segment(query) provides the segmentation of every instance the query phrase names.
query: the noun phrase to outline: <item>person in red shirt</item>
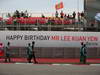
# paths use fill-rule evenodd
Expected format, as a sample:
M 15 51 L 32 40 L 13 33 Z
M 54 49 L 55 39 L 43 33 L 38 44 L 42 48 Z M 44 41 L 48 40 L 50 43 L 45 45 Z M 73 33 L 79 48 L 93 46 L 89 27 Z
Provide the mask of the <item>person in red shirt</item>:
M 4 56 L 3 44 L 4 43 L 0 43 L 0 56 Z
M 62 10 L 60 14 L 61 18 L 65 17 L 64 16 L 64 14 Z

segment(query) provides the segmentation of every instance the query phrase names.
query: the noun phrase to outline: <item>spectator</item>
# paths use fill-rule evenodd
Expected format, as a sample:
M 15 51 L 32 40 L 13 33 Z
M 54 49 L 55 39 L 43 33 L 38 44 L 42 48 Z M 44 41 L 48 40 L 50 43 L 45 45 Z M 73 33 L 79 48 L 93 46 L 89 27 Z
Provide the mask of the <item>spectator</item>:
M 44 14 L 42 14 L 42 18 L 45 18 Z
M 65 13 L 64 17 L 64 20 L 67 20 L 67 15 Z
M 57 12 L 56 10 L 55 17 L 58 18 L 59 12 L 58 14 L 58 10 Z
M 81 18 L 84 17 L 85 17 L 84 12 L 81 13 Z
M 70 17 L 69 13 L 67 16 L 68 20 Z
M 81 18 L 81 13 L 79 12 L 77 13 L 78 17 L 78 22 L 80 22 Z
M 60 14 L 61 18 L 65 17 L 64 16 L 64 14 L 62 10 Z
M 76 17 L 76 13 L 74 11 L 73 13 L 72 16 L 73 14 L 73 19 L 77 18 Z
M 28 18 L 28 14 L 27 9 L 24 13 L 25 16 L 24 17 Z
M 8 12 L 7 17 L 10 18 L 11 16 L 10 12 L 9 14 Z
M 20 14 L 18 10 L 16 10 L 15 14 L 17 18 L 20 18 Z
M 22 16 L 20 17 L 25 17 L 25 15 L 22 10 L 20 14 Z

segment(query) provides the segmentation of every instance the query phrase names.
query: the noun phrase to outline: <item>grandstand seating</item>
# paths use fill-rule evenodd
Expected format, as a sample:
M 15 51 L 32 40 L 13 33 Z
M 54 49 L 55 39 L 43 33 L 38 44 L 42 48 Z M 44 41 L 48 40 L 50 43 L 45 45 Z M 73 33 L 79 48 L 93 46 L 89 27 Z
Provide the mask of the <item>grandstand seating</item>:
M 73 23 L 69 20 L 64 20 L 63 23 L 64 25 L 68 24 L 72 24 Z
M 28 18 L 18 18 L 17 21 L 19 24 L 36 24 L 36 19 Z

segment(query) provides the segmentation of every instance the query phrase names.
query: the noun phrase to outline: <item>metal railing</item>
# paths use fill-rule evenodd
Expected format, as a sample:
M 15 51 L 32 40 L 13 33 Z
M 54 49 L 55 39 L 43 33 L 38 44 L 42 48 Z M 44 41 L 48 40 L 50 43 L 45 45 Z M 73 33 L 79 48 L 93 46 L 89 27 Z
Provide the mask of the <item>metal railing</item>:
M 65 19 L 60 19 L 60 22 L 57 23 L 53 22 L 57 20 L 49 21 L 49 19 L 34 19 L 36 20 L 32 19 L 27 19 L 27 18 L 22 20 L 18 19 L 14 19 L 10 21 L 9 20 L 9 19 L 3 17 L 3 18 L 4 19 L 0 20 L 0 30 L 15 30 L 13 31 L 17 30 L 15 31 L 19 30 L 23 30 L 34 31 L 100 31 L 100 27 L 99 29 L 98 24 L 94 25 L 92 25 L 92 26 L 87 23 L 81 22 L 78 21 L 74 19 L 70 19 L 64 20 Z M 67 23 L 69 24 L 63 22 L 66 21 L 73 21 L 73 20 L 76 22 Z M 6 15 L 4 14 L 2 14 L 2 16 Z

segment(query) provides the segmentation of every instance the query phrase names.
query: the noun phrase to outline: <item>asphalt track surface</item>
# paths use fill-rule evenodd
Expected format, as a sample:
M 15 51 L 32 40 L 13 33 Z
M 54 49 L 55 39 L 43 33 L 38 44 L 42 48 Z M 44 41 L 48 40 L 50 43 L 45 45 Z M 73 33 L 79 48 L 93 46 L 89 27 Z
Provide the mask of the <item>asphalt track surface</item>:
M 0 64 L 0 75 L 100 75 L 100 65 L 90 65 L 92 66 L 88 65 L 56 65 L 42 64 Z
M 73 63 L 76 64 L 74 63 L 79 64 L 80 63 L 80 59 L 75 58 L 77 59 L 74 58 L 70 59 L 64 58 L 38 58 L 35 60 L 37 60 L 39 64 L 45 64 L 50 63 L 48 64 L 53 63 L 64 63 L 68 64 L 71 63 L 69 64 Z M 27 63 L 27 61 L 28 63 L 27 58 L 11 58 L 11 63 Z M 98 59 L 99 58 L 93 59 L 94 58 L 90 59 L 87 59 L 87 63 L 90 64 L 100 64 L 100 58 Z M 6 63 L 4 61 L 6 60 L 4 58 L 0 58 L 0 63 Z M 33 59 L 32 62 L 34 62 Z

